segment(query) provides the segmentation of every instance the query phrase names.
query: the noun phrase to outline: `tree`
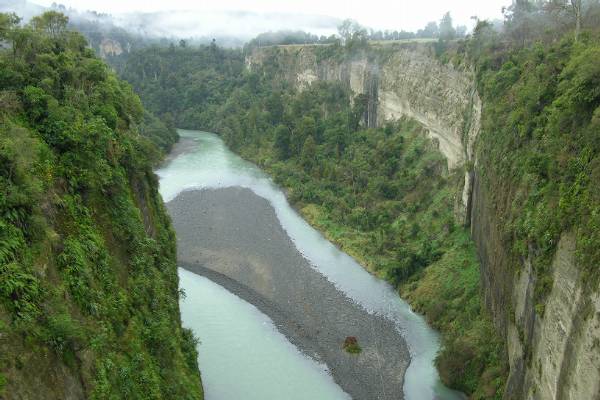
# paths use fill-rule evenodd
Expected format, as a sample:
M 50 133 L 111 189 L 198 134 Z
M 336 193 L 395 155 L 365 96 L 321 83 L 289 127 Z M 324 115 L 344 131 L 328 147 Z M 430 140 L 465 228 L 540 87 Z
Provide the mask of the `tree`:
M 61 36 L 66 30 L 69 18 L 63 14 L 55 11 L 48 11 L 41 15 L 36 17 L 32 18 L 31 23 L 32 27 L 36 30 L 45 32 L 51 37 L 55 39 Z
M 582 0 L 570 0 L 571 10 L 572 14 L 574 15 L 575 21 L 575 41 L 577 41 L 581 30 L 582 14 Z
M 304 143 L 307 138 L 312 135 L 315 135 L 316 131 L 316 122 L 314 118 L 310 116 L 305 116 L 300 119 L 295 127 L 292 132 L 292 144 L 293 150 L 295 155 L 300 155 Z
M 466 36 L 468 28 L 464 25 L 460 25 L 456 27 L 456 37 L 460 38 L 464 38 Z
M 283 125 L 278 125 L 275 131 L 275 136 L 274 147 L 276 150 L 280 159 L 285 160 L 290 157 L 290 148 L 291 142 L 289 129 Z
M 477 20 L 475 28 L 473 30 L 472 39 L 469 43 L 469 53 L 473 59 L 479 59 L 488 48 L 495 42 L 497 34 L 493 26 L 489 21 L 485 20 Z
M 439 31 L 440 39 L 445 40 L 453 40 L 456 36 L 456 31 L 453 26 L 452 18 L 449 11 L 442 18 L 439 25 Z
M 567 14 L 574 24 L 574 39 L 577 41 L 581 31 L 585 4 L 591 2 L 589 1 L 585 3 L 583 0 L 550 0 L 546 6 L 547 12 L 560 18 L 561 14 Z
M 532 33 L 534 29 L 534 17 L 538 11 L 537 2 L 535 4 L 528 0 L 515 0 L 512 5 L 504 9 L 505 23 L 506 32 L 512 37 L 514 41 L 520 44 L 521 46 L 525 46 L 526 42 L 531 39 Z
M 424 29 L 419 30 L 417 33 L 417 37 L 424 38 L 434 38 L 438 37 L 439 33 L 439 31 L 438 24 L 434 21 L 432 21 L 427 24 Z
M 316 159 L 317 149 L 316 143 L 312 135 L 309 135 L 305 141 L 303 145 L 301 156 L 301 162 L 306 172 L 310 172 L 315 163 Z
M 0 40 L 5 40 L 9 38 L 10 34 L 14 27 L 18 25 L 21 19 L 17 15 L 13 13 L 0 13 Z
M 348 125 L 347 116 L 340 112 L 333 116 L 331 120 L 331 125 L 326 129 L 324 133 L 325 139 L 327 143 L 331 144 L 331 148 L 335 149 L 335 156 L 338 157 L 344 152 L 346 144 L 347 134 L 349 129 Z
M 0 13 L 0 42 L 5 41 L 12 42 L 13 57 L 15 57 L 20 44 L 24 41 L 24 35 L 22 31 L 18 29 L 14 29 L 17 27 L 21 20 L 16 14 L 12 13 Z
M 273 125 L 277 125 L 282 119 L 284 111 L 283 99 L 280 92 L 274 92 L 269 95 L 269 97 L 265 100 L 265 104 L 268 112 L 269 112 L 270 120 Z
M 355 21 L 350 19 L 345 19 L 338 27 L 338 32 L 342 39 L 344 43 L 345 43 L 352 39 L 358 32 L 364 31 L 366 37 L 366 30 L 359 24 Z

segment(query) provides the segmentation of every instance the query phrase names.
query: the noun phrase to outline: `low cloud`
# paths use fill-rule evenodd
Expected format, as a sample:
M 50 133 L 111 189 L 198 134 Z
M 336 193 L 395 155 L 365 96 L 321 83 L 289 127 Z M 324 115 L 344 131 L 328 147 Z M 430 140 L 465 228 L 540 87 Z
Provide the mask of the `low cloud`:
M 202 39 L 211 38 L 235 38 L 238 44 L 251 39 L 263 32 L 287 30 L 299 30 L 311 33 L 319 36 L 323 35 L 328 36 L 336 32 L 341 20 L 334 17 L 317 15 L 268 12 L 264 13 L 245 11 L 213 11 L 185 10 L 150 12 L 138 12 L 115 14 L 104 14 L 91 11 L 80 10 L 55 5 L 53 8 L 63 12 L 69 16 L 73 22 L 82 21 L 92 22 L 107 27 L 114 26 L 122 28 L 131 33 L 150 38 Z M 24 0 L 0 0 L 0 12 L 14 12 L 26 21 L 48 9 Z
M 264 32 L 294 29 L 309 32 L 314 34 L 327 36 L 335 33 L 340 20 L 334 17 L 311 15 L 296 15 L 281 13 L 258 13 L 242 11 L 171 11 L 169 12 L 141 13 L 122 14 L 114 16 L 115 24 L 136 33 L 156 37 L 170 36 L 187 38 L 192 37 L 219 37 L 228 36 L 246 40 L 250 39 Z

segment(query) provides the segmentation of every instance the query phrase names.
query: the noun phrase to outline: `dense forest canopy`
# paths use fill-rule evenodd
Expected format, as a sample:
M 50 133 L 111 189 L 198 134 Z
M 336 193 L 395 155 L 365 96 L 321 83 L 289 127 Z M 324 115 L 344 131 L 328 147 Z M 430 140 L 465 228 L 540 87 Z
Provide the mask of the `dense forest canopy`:
M 202 399 L 202 392 L 197 365 L 196 341 L 189 330 L 181 329 L 178 304 L 179 297 L 174 235 L 157 190 L 157 181 L 151 170 L 162 154 L 153 140 L 167 149 L 174 140 L 173 132 L 145 111 L 130 85 L 119 79 L 104 62 L 97 58 L 82 36 L 67 29 L 67 16 L 52 11 L 33 18 L 29 24 L 20 25 L 16 15 L 0 14 L 0 39 L 9 45 L 0 54 L 0 397 L 8 393 L 15 397 L 36 398 L 43 392 L 50 398 Z
M 135 89 L 144 99 L 145 106 L 169 125 L 175 125 L 181 128 L 207 126 L 212 119 L 217 107 L 223 104 L 233 91 L 245 82 L 245 66 L 243 54 L 238 50 L 227 50 L 214 45 L 188 46 L 183 43 L 177 46 L 162 47 L 152 46 L 133 53 L 124 60 L 114 64 L 122 77 L 133 85 Z

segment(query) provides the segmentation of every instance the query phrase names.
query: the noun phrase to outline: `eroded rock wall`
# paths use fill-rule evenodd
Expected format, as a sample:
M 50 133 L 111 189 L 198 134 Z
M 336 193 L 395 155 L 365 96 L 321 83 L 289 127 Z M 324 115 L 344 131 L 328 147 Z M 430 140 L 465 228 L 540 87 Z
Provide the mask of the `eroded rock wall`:
M 117 56 L 121 55 L 124 51 L 120 43 L 114 40 L 105 38 L 100 42 L 99 47 L 99 54 L 101 58 L 106 58 L 109 56 Z
M 433 46 L 426 44 L 408 44 L 391 48 L 384 47 L 342 56 L 322 56 L 320 46 L 280 46 L 255 49 L 245 60 L 249 69 L 259 69 L 266 64 L 278 66 L 273 72 L 281 79 L 301 90 L 318 81 L 339 81 L 347 85 L 355 95 L 366 95 L 368 101 L 364 124 L 368 127 L 375 127 L 404 116 L 412 117 L 426 127 L 429 135 L 436 143 L 448 161 L 448 169 L 453 170 L 473 164 L 473 146 L 480 128 L 481 101 L 476 91 L 474 73 L 468 68 L 461 68 L 442 63 L 435 57 Z M 456 218 L 466 224 L 469 220 L 469 207 L 472 182 L 472 174 L 466 171 L 461 196 L 457 199 Z
M 444 64 L 435 59 L 432 46 L 415 44 L 397 48 L 384 54 L 361 52 L 341 59 L 332 57 L 319 59 L 317 46 L 281 46 L 255 49 L 246 59 L 249 68 L 258 68 L 267 60 L 277 59 L 279 76 L 301 90 L 318 80 L 345 82 L 355 95 L 364 94 L 376 105 L 367 118 L 372 120 L 365 121 L 368 126 L 378 126 L 385 122 L 408 116 L 420 121 L 429 131 L 430 136 L 439 143 L 440 151 L 447 157 L 449 169 L 458 168 L 471 158 L 473 143 L 479 131 L 481 102 L 475 88 L 473 72 L 467 68 L 457 68 L 450 64 Z
M 581 267 L 577 264 L 575 235 L 567 233 L 562 234 L 551 267 L 553 281 L 551 290 L 543 304 L 543 310 L 535 306 L 534 293 L 537 277 L 529 259 L 513 259 L 503 239 L 502 223 L 497 216 L 503 214 L 489 204 L 505 204 L 508 208 L 515 195 L 509 191 L 501 193 L 492 185 L 493 179 L 488 182 L 477 174 L 475 180 L 472 203 L 472 218 L 471 231 L 478 250 L 481 262 L 481 277 L 485 301 L 493 316 L 495 324 L 506 339 L 506 347 L 510 370 L 505 399 L 551 400 L 600 399 L 600 295 L 588 286 Z M 532 255 L 536 249 L 530 248 L 528 252 Z M 493 195 L 496 201 L 491 201 Z

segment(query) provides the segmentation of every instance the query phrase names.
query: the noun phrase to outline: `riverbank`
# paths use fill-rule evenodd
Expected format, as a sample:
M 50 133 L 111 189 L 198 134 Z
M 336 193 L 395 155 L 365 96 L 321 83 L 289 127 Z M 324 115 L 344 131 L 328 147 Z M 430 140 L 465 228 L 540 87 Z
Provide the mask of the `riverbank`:
M 288 339 L 306 353 L 327 364 L 336 382 L 355 399 L 403 399 L 403 378 L 410 359 L 404 340 L 391 320 L 369 313 L 349 298 L 309 264 L 298 250 L 281 225 L 270 203 L 247 189 L 228 188 L 226 189 L 190 191 L 182 193 L 167 204 L 178 238 L 178 259 L 182 267 L 209 278 L 255 306 L 270 317 Z M 350 355 L 341 348 L 346 336 L 356 336 L 363 351 L 357 355 Z
M 455 221 L 454 208 L 460 173 L 444 174 L 446 160 L 442 158 L 434 145 L 419 133 L 420 126 L 409 120 L 402 120 L 396 125 L 352 137 L 351 150 L 341 157 L 334 157 L 329 144 L 323 143 L 316 154 L 317 163 L 310 162 L 304 157 L 280 158 L 273 144 L 249 143 L 237 149 L 243 158 L 260 166 L 286 193 L 290 203 L 310 225 L 319 231 L 331 242 L 358 261 L 363 268 L 392 284 L 413 309 L 426 317 L 429 324 L 441 334 L 441 347 L 435 356 L 435 365 L 444 384 L 475 398 L 500 398 L 503 392 L 507 368 L 503 356 L 503 344 L 482 301 L 480 293 L 480 266 L 469 231 Z M 366 168 L 366 160 L 373 164 Z

